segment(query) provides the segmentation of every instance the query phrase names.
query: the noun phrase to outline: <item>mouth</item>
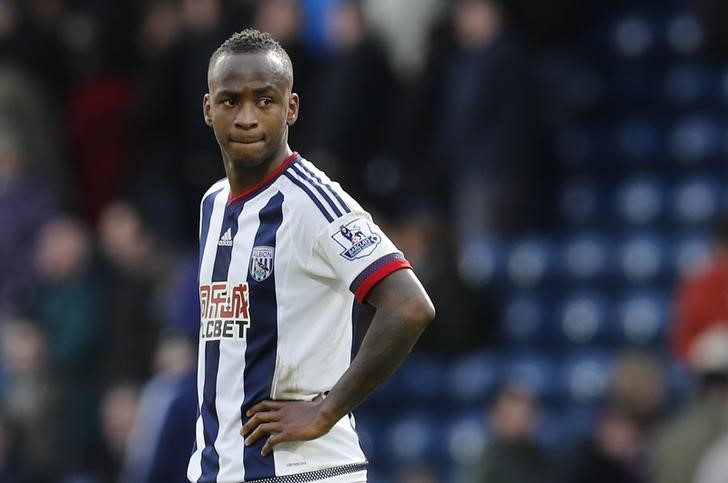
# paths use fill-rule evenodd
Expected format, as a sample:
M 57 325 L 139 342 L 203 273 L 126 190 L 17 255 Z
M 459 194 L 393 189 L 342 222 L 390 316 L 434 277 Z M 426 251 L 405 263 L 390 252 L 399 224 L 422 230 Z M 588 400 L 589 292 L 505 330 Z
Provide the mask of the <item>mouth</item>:
M 257 143 L 263 141 L 262 137 L 247 138 L 249 137 L 241 138 L 232 138 L 231 136 L 230 141 L 231 143 L 238 144 L 248 145 Z

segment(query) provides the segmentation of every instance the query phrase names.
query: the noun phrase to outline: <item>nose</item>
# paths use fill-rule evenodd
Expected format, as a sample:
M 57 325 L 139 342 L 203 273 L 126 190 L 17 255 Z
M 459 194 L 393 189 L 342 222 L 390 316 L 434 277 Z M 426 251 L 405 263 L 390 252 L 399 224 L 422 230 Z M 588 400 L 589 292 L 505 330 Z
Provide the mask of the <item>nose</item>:
M 258 123 L 255 110 L 253 106 L 249 103 L 243 103 L 240 108 L 235 118 L 235 127 L 246 130 L 252 129 L 257 127 Z

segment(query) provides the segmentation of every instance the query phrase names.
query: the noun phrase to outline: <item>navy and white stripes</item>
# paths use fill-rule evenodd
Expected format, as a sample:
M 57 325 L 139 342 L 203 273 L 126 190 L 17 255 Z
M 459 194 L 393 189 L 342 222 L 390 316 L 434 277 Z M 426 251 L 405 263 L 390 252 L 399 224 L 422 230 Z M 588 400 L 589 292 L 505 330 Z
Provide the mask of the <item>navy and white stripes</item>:
M 284 173 L 287 178 L 305 192 L 329 223 L 349 212 L 351 212 L 351 208 L 342 198 L 331 184 L 325 181 L 310 168 L 305 165 L 305 161 L 298 157 Z
M 222 180 L 209 189 L 201 204 L 200 245 L 200 300 L 202 312 L 198 362 L 199 414 L 196 425 L 196 442 L 188 469 L 188 479 L 196 483 L 289 482 L 321 480 L 348 473 L 358 479 L 365 479 L 366 461 L 350 418 L 341 418 L 326 435 L 314 440 L 276 445 L 273 456 L 261 457 L 260 450 L 265 438 L 246 448 L 240 431 L 246 421 L 246 410 L 261 400 L 310 400 L 334 386 L 349 365 L 352 357 L 355 311 L 370 289 L 391 271 L 410 266 L 357 202 L 312 164 L 293 152 L 280 167 L 251 189 L 233 197 L 227 180 Z M 334 236 L 341 227 L 363 221 L 378 241 L 354 258 L 341 256 L 349 240 Z

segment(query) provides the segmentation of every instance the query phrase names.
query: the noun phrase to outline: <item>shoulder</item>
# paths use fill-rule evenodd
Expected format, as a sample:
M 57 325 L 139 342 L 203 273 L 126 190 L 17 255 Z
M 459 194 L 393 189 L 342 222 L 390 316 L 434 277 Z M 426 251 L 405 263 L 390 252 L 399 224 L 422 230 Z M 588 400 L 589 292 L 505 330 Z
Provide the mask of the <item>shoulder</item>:
M 214 183 L 204 194 L 201 199 L 201 204 L 206 200 L 212 195 L 217 193 L 224 189 L 228 186 L 227 178 L 222 178 Z
M 305 219 L 310 220 L 316 219 L 322 224 L 326 225 L 352 212 L 362 211 L 361 206 L 347 193 L 341 187 L 338 183 L 330 179 L 324 172 L 309 161 L 300 157 L 286 169 L 283 176 L 288 184 L 285 195 L 292 209 L 300 212 Z

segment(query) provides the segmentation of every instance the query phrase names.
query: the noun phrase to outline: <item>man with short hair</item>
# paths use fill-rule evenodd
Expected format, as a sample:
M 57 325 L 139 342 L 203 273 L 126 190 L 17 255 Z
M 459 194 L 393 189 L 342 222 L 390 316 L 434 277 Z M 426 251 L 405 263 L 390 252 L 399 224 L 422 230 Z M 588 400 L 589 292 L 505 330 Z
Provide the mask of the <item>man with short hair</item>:
M 203 105 L 205 123 L 212 127 L 221 151 L 227 177 L 211 186 L 201 202 L 199 283 L 201 314 L 198 373 L 199 416 L 197 420 L 195 445 L 187 473 L 191 482 L 366 482 L 366 459 L 358 443 L 351 411 L 396 370 L 435 313 L 431 302 L 406 260 L 357 202 L 313 165 L 287 146 L 288 129 L 298 118 L 299 98 L 292 90 L 293 70 L 287 54 L 269 35 L 248 28 L 225 41 L 211 57 L 208 72 L 208 89 Z M 357 302 L 374 305 L 376 313 L 357 355 L 352 359 L 352 341 Z

